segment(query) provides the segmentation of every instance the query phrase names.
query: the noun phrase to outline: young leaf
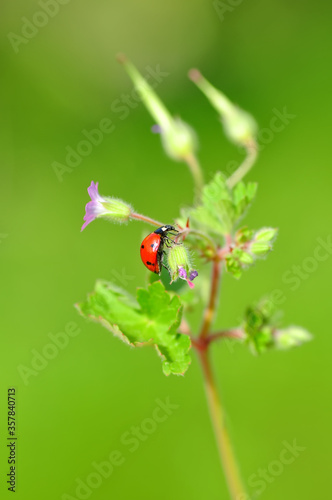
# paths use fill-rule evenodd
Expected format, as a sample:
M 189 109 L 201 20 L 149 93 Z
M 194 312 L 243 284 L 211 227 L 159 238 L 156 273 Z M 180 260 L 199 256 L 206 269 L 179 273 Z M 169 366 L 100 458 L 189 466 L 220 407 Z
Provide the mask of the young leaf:
M 97 281 L 94 292 L 88 296 L 85 302 L 76 305 L 79 312 L 85 317 L 100 323 L 123 341 L 134 346 L 146 343 L 155 346 L 162 359 L 163 370 L 166 375 L 172 374 L 184 374 L 190 363 L 190 358 L 188 354 L 191 344 L 189 336 L 176 333 L 181 321 L 183 307 L 177 295 L 171 297 L 160 281 L 155 282 L 146 289 L 137 289 L 137 301 L 126 292 L 110 283 L 103 281 Z
M 251 265 L 259 258 L 265 257 L 272 249 L 272 243 L 275 238 L 277 233 L 277 229 L 271 228 L 264 228 L 256 232 L 245 227 L 243 227 L 235 233 L 234 241 L 235 245 L 232 246 L 230 253 L 226 255 L 225 259 L 226 265 L 226 270 L 232 274 L 237 279 L 241 277 L 243 269 L 244 269 Z
M 248 307 L 245 313 L 244 324 L 244 329 L 247 334 L 247 339 L 250 347 L 258 354 L 263 352 L 273 345 L 273 338 L 272 334 L 273 328 L 271 324 L 274 310 L 270 302 L 263 299 L 256 305 Z
M 213 180 L 203 188 L 201 204 L 196 207 L 190 208 L 186 208 L 181 211 L 181 217 L 178 223 L 184 228 L 189 217 L 191 228 L 199 230 L 215 236 L 219 238 L 231 233 L 235 225 L 244 214 L 254 198 L 256 191 L 256 184 L 252 183 L 246 184 L 242 183 L 238 183 L 233 190 L 229 189 L 226 184 L 226 179 L 221 172 L 217 172 Z
M 274 306 L 270 300 L 263 299 L 258 304 L 248 308 L 245 314 L 243 328 L 247 335 L 247 341 L 250 347 L 258 354 L 262 353 L 269 349 L 275 349 L 284 350 L 301 345 L 311 340 L 312 336 L 309 332 L 302 328 L 297 326 L 293 326 L 283 329 L 277 329 L 278 321 Z

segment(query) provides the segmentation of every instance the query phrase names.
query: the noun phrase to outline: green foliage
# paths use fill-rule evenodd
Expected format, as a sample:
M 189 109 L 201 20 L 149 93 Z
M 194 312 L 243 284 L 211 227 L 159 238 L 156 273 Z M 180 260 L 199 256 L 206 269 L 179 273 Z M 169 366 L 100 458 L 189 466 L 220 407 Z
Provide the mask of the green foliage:
M 257 185 L 253 183 L 244 184 L 243 182 L 239 182 L 233 190 L 229 189 L 226 184 L 226 178 L 221 172 L 217 172 L 214 178 L 211 182 L 204 186 L 201 201 L 199 205 L 195 207 L 182 209 L 181 213 L 181 217 L 178 222 L 184 228 L 189 217 L 191 228 L 200 230 L 210 235 L 220 241 L 220 237 L 231 234 L 234 227 L 244 215 L 254 198 L 256 193 Z
M 146 289 L 141 288 L 137 289 L 137 301 L 125 291 L 111 283 L 103 281 L 97 281 L 94 292 L 89 295 L 85 301 L 77 305 L 79 312 L 85 317 L 100 323 L 127 344 L 134 346 L 145 344 L 154 345 L 162 359 L 163 372 L 167 375 L 172 374 L 183 374 L 187 369 L 190 363 L 190 358 L 188 354 L 191 345 L 190 338 L 177 332 L 182 316 L 182 306 L 178 296 L 171 297 L 160 281 L 155 282 Z
M 270 349 L 276 349 L 285 350 L 302 345 L 302 344 L 311 340 L 311 334 L 302 328 L 297 326 L 293 326 L 283 329 L 278 329 L 278 316 L 272 303 L 268 299 L 263 299 L 257 304 L 246 309 L 243 325 L 243 329 L 247 335 L 247 342 L 255 354 L 260 354 Z
M 226 270 L 230 273 L 237 279 L 241 277 L 243 269 L 254 263 L 254 259 L 252 255 L 248 252 L 239 247 L 235 247 L 233 251 L 225 256 L 225 260 L 226 266 Z
M 250 347 L 258 354 L 259 354 L 265 351 L 269 348 L 273 346 L 273 336 L 274 322 L 273 317 L 274 309 L 270 302 L 264 299 L 256 305 L 248 307 L 245 313 L 243 328 L 247 336 L 247 340 Z
M 235 238 L 235 247 L 231 248 L 231 251 L 225 257 L 226 268 L 237 280 L 241 277 L 243 269 L 244 269 L 251 265 L 259 258 L 265 257 L 272 249 L 272 244 L 277 234 L 277 230 L 272 228 L 264 228 L 256 232 L 245 227 L 236 232 Z

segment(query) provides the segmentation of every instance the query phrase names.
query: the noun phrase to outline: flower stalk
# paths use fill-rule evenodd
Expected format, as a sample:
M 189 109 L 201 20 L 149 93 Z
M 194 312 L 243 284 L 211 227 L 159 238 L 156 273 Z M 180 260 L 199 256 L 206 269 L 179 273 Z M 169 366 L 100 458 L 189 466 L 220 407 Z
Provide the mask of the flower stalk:
M 215 313 L 216 306 L 220 280 L 221 276 L 221 264 L 220 260 L 216 258 L 213 262 L 212 272 L 211 285 L 210 296 L 208 304 L 204 312 L 203 323 L 199 337 L 200 340 L 204 340 L 209 333 Z
M 196 195 L 199 199 L 204 182 L 202 171 L 196 156 L 197 144 L 197 139 L 196 134 L 190 126 L 178 117 L 173 117 L 154 90 L 137 69 L 125 55 L 120 54 L 117 59 L 124 67 L 128 75 L 133 82 L 137 93 L 156 123 L 153 128 L 155 132 L 160 133 L 161 141 L 165 152 L 172 160 L 185 162 L 188 166 L 194 180 Z
M 244 160 L 234 173 L 228 178 L 226 182 L 227 186 L 231 189 L 240 181 L 242 180 L 245 175 L 249 172 L 254 165 L 257 159 L 258 155 L 258 146 L 255 140 L 252 140 L 246 147 L 246 156 Z
M 198 350 L 203 372 L 205 389 L 210 415 L 214 430 L 220 458 L 232 500 L 237 500 L 247 498 L 244 487 L 241 480 L 236 459 L 233 450 L 229 435 L 226 427 L 224 414 L 213 374 L 207 349 Z
M 130 219 L 135 220 L 139 220 L 145 222 L 154 226 L 159 227 L 163 226 L 163 223 L 162 223 L 144 215 L 133 212 L 133 213 L 130 214 Z

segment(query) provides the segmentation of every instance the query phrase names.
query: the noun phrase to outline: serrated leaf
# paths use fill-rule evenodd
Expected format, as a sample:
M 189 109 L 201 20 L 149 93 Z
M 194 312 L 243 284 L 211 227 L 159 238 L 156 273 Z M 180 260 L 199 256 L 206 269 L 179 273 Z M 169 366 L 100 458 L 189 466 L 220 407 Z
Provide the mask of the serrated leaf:
M 230 254 L 225 257 L 226 270 L 231 274 L 237 279 L 239 279 L 242 275 L 242 267 L 238 259 L 234 257 L 234 254 Z
M 191 228 L 200 230 L 214 236 L 220 237 L 231 233 L 235 225 L 244 214 L 255 196 L 257 185 L 252 183 L 246 184 L 241 182 L 236 185 L 233 190 L 229 189 L 226 184 L 226 178 L 221 172 L 217 172 L 211 182 L 204 186 L 201 199 L 201 204 L 195 207 L 182 209 L 180 218 L 177 222 L 184 228 L 189 217 Z
M 233 189 L 233 200 L 236 212 L 237 218 L 241 218 L 245 213 L 247 209 L 253 200 L 256 194 L 257 188 L 257 184 L 252 182 L 244 185 L 244 182 L 238 182 Z
M 225 260 L 226 266 L 226 270 L 232 274 L 238 280 L 242 275 L 242 271 L 246 268 L 254 263 L 254 257 L 246 251 L 239 247 L 235 247 L 230 254 L 226 255 Z
M 85 317 L 100 323 L 125 342 L 135 346 L 147 343 L 155 346 L 162 359 L 164 374 L 183 374 L 187 369 L 190 363 L 190 358 L 188 354 L 191 344 L 189 336 L 176 333 L 181 321 L 183 307 L 178 296 L 172 296 L 166 292 L 164 287 L 160 281 L 155 282 L 146 289 L 137 289 L 137 301 L 126 292 L 110 283 L 103 281 L 97 281 L 95 291 L 89 295 L 86 301 L 76 306 L 80 313 Z
M 235 237 L 235 241 L 238 245 L 249 242 L 253 237 L 254 231 L 250 229 L 246 226 L 244 226 L 236 232 Z
M 247 335 L 247 342 L 252 350 L 256 353 L 260 354 L 270 349 L 274 349 L 285 350 L 294 347 L 299 346 L 304 343 L 309 341 L 313 338 L 308 331 L 300 327 L 293 326 L 283 329 L 278 329 L 278 315 L 272 302 L 266 299 L 262 299 L 259 303 L 248 308 L 245 314 L 243 328 Z

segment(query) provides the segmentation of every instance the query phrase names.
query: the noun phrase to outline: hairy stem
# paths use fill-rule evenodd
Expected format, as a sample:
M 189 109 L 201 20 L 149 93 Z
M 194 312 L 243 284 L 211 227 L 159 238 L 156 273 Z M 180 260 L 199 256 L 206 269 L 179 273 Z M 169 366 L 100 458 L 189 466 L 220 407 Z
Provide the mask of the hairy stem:
M 211 367 L 207 349 L 200 349 L 199 354 L 204 376 L 205 388 L 209 409 L 221 461 L 232 500 L 238 500 L 243 498 L 247 498 L 244 487 L 241 480 L 231 443 L 225 424 L 225 420 L 223 411 Z
M 250 170 L 256 161 L 258 154 L 258 147 L 256 142 L 251 142 L 246 149 L 247 153 L 246 157 L 242 163 L 234 173 L 227 179 L 226 183 L 229 188 L 233 188 Z
M 164 225 L 164 224 L 160 222 L 145 216 L 141 214 L 133 213 L 130 214 L 130 219 L 139 220 L 143 221 L 155 226 L 160 227 Z
M 209 302 L 205 310 L 204 314 L 203 323 L 199 337 L 200 340 L 204 340 L 209 333 L 211 327 L 215 312 L 216 304 L 218 293 L 221 274 L 221 262 L 216 258 L 213 262 L 211 288 Z
M 197 157 L 193 154 L 188 154 L 184 159 L 188 166 L 192 175 L 194 182 L 196 191 L 196 195 L 197 199 L 200 199 L 201 194 L 204 184 L 204 180 L 202 171 L 199 163 Z
M 238 500 L 241 498 L 247 498 L 245 494 L 245 490 L 243 486 L 229 436 L 226 428 L 224 414 L 210 363 L 209 354 L 209 346 L 212 341 L 220 337 L 225 337 L 240 338 L 240 330 L 235 329 L 219 332 L 215 334 L 210 334 L 210 330 L 215 313 L 216 308 L 221 275 L 221 269 L 222 263 L 217 257 L 213 262 L 211 286 L 209 301 L 204 313 L 203 323 L 199 337 L 193 341 L 193 345 L 196 349 L 199 355 L 203 372 L 205 389 L 210 415 L 213 426 L 221 462 L 226 478 L 227 483 L 232 500 Z

